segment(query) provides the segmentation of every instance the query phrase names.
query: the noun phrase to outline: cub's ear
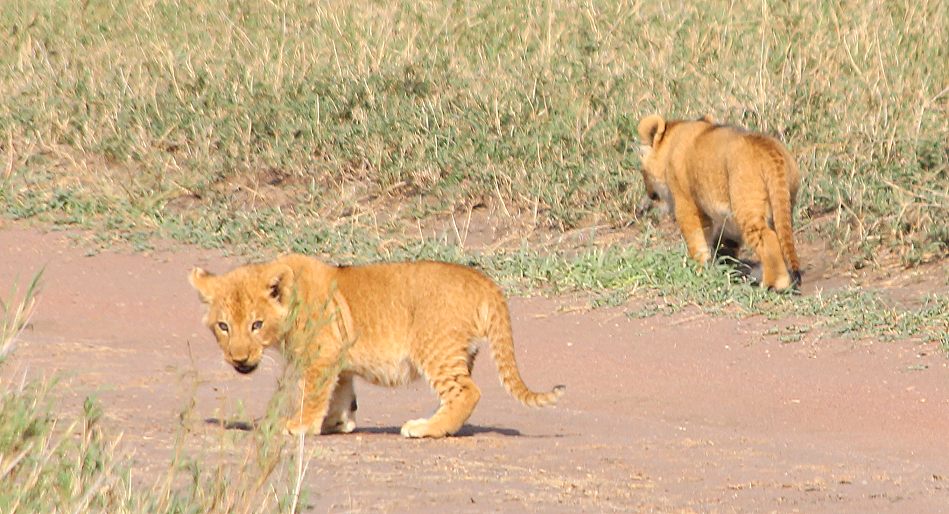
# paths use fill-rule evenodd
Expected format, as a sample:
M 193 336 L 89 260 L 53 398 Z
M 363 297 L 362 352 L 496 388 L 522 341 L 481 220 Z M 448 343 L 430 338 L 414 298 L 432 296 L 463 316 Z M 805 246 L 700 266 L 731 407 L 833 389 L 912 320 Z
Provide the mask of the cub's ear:
M 288 301 L 294 282 L 294 274 L 292 269 L 286 264 L 273 264 L 267 271 L 266 275 L 267 279 L 266 285 L 268 296 L 279 303 L 284 304 Z
M 716 123 L 715 122 L 711 114 L 707 114 L 700 118 L 700 121 L 703 121 L 712 124 Z
M 638 133 L 642 144 L 654 147 L 657 145 L 663 137 L 666 126 L 665 120 L 661 116 L 653 114 L 641 120 L 638 126 Z
M 194 267 L 190 273 L 188 278 L 191 285 L 198 291 L 199 297 L 203 303 L 210 303 L 213 299 L 215 291 L 215 283 L 216 277 L 203 269 L 199 267 Z

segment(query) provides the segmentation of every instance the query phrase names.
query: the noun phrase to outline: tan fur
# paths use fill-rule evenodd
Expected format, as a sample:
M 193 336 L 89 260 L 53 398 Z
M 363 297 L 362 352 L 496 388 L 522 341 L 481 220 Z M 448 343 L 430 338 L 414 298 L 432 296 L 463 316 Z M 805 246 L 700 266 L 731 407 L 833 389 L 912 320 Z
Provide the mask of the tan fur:
M 254 370 L 265 347 L 272 346 L 293 352 L 307 363 L 302 379 L 303 395 L 300 411 L 286 423 L 288 431 L 295 434 L 312 431 L 351 432 L 355 427 L 353 377 L 357 375 L 376 385 L 398 386 L 424 375 L 441 400 L 433 417 L 405 422 L 400 433 L 407 437 L 441 437 L 456 433 L 468 419 L 481 395 L 470 375 L 479 340 L 487 339 L 505 389 L 526 406 L 553 405 L 565 390 L 561 385 L 546 393 L 533 393 L 523 383 L 516 365 L 507 304 L 499 288 L 488 277 L 471 268 L 446 263 L 430 262 L 382 264 L 338 268 L 305 256 L 289 255 L 268 263 L 241 266 L 222 276 L 214 276 L 196 267 L 188 278 L 208 307 L 205 323 L 211 328 L 228 361 L 244 374 Z M 285 328 L 293 294 L 311 314 L 298 317 L 293 327 Z M 309 322 L 317 334 L 301 348 L 286 348 Z M 227 333 L 218 324 L 227 323 Z
M 756 253 L 762 264 L 762 287 L 784 290 L 800 281 L 800 267 L 793 240 L 792 209 L 800 182 L 800 174 L 793 159 L 783 145 L 772 137 L 735 128 L 714 124 L 709 116 L 695 121 L 667 121 L 656 114 L 640 120 L 638 131 L 642 146 L 642 172 L 648 196 L 654 200 L 664 200 L 670 207 L 687 245 L 691 257 L 702 264 L 709 261 L 713 254 L 710 248 L 747 243 Z

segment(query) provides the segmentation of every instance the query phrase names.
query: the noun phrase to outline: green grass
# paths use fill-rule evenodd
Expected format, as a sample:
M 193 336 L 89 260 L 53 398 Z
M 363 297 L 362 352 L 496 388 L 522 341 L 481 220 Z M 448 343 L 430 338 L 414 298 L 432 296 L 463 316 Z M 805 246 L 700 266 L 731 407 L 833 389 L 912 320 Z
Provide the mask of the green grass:
M 838 300 L 777 298 L 730 282 L 719 274 L 691 272 L 674 234 L 658 245 L 650 219 L 638 219 L 633 210 L 642 193 L 634 129 L 639 117 L 654 112 L 681 118 L 710 113 L 717 119 L 778 135 L 794 153 L 806 178 L 795 214 L 800 239 L 826 241 L 848 266 L 863 267 L 898 257 L 907 267 L 949 256 L 949 81 L 949 15 L 940 2 L 883 1 L 754 3 L 492 2 L 474 5 L 438 1 L 319 3 L 304 1 L 193 2 L 11 1 L 0 3 L 0 213 L 8 217 L 95 229 L 104 247 L 120 238 L 143 250 L 158 236 L 235 252 L 291 250 L 327 256 L 338 262 L 426 257 L 473 263 L 520 287 L 592 291 L 599 303 L 617 303 L 643 291 L 669 304 L 777 315 L 812 312 L 875 333 L 875 323 L 860 312 L 865 307 L 898 326 L 884 297 L 872 291 L 842 291 Z M 494 252 L 463 246 L 451 234 L 450 218 L 484 207 L 513 241 Z M 536 250 L 528 234 L 559 234 L 593 226 L 629 232 L 628 248 L 603 250 L 560 244 Z M 945 316 L 934 311 L 923 326 L 943 323 Z
M 949 297 L 943 294 L 927 294 L 915 304 L 893 302 L 882 289 L 849 287 L 808 295 L 778 294 L 755 287 L 740 279 L 727 266 L 719 265 L 701 271 L 685 255 L 680 247 L 660 244 L 647 252 L 629 248 L 589 249 L 569 255 L 538 255 L 527 250 L 486 259 L 482 264 L 493 274 L 515 280 L 510 286 L 527 284 L 529 288 L 544 288 L 557 292 L 592 291 L 593 305 L 625 305 L 632 300 L 629 315 L 647 316 L 659 313 L 673 313 L 689 307 L 696 307 L 706 312 L 730 316 L 762 315 L 772 319 L 785 318 L 809 318 L 808 324 L 822 333 L 871 338 L 876 341 L 907 340 L 939 343 L 949 352 Z

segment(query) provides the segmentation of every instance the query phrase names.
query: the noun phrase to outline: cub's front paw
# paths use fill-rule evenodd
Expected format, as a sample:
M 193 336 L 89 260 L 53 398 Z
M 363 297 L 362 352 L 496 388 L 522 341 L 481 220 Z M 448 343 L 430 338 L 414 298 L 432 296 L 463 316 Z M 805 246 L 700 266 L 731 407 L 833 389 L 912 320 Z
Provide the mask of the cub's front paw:
M 302 434 L 305 435 L 310 432 L 310 424 L 304 423 L 297 418 L 287 419 L 285 426 L 285 433 L 290 434 L 288 435 L 298 436 Z
M 409 438 L 425 438 L 423 437 L 438 438 L 444 437 L 448 434 L 446 430 L 433 426 L 429 419 L 422 418 L 408 421 L 401 427 L 401 436 Z

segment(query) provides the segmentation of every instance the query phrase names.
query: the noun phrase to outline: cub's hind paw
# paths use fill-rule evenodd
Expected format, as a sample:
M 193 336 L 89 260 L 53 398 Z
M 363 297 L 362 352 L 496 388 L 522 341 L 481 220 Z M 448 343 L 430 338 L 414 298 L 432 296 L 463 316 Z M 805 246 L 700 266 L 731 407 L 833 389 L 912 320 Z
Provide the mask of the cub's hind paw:
M 321 434 L 344 433 L 350 433 L 354 431 L 356 427 L 356 422 L 352 419 L 341 419 L 331 423 L 324 423 L 321 429 Z
M 401 436 L 408 438 L 425 438 L 423 437 L 439 438 L 448 435 L 446 431 L 432 427 L 429 419 L 422 418 L 408 421 L 401 427 Z

